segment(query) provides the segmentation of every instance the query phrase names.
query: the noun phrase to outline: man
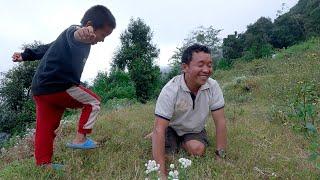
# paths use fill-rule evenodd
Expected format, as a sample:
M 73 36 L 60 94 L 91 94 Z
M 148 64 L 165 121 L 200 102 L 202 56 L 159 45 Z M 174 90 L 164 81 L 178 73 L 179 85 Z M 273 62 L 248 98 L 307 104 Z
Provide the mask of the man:
M 224 100 L 223 95 L 218 83 L 210 77 L 212 73 L 212 61 L 210 51 L 208 47 L 198 44 L 194 44 L 186 49 L 183 53 L 181 62 L 182 64 L 183 74 L 177 76 L 170 80 L 163 88 L 157 100 L 155 111 L 155 122 L 152 137 L 152 147 L 153 157 L 160 166 L 161 175 L 166 175 L 165 160 L 165 153 L 172 153 L 177 152 L 180 147 L 187 151 L 190 155 L 199 156 L 203 155 L 208 144 L 208 140 L 205 128 L 205 124 L 210 111 L 216 127 L 216 156 L 218 159 L 226 157 L 225 151 L 227 142 L 226 133 L 226 122 L 224 114 Z

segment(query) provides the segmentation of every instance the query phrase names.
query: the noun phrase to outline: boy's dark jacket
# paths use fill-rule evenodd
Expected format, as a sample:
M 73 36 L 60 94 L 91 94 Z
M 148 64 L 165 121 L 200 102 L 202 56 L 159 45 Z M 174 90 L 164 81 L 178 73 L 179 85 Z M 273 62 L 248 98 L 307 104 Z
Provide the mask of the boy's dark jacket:
M 34 49 L 26 49 L 21 54 L 24 61 L 28 61 L 37 60 L 41 59 L 40 63 L 34 76 L 32 82 L 32 91 L 33 95 L 42 95 L 54 93 L 63 91 L 74 85 L 79 85 L 81 76 L 84 66 L 89 54 L 91 45 L 79 42 L 74 38 L 74 32 L 81 27 L 73 25 L 61 33 L 57 39 L 51 43 L 46 45 L 41 45 Z

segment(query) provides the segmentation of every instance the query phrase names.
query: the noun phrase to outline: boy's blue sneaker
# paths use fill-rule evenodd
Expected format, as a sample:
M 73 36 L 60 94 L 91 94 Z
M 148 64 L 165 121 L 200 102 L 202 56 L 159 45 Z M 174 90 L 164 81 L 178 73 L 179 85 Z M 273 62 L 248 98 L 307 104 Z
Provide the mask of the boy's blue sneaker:
M 52 169 L 57 170 L 63 170 L 64 169 L 64 165 L 63 164 L 53 163 L 51 165 Z
M 54 163 L 50 163 L 48 164 L 44 164 L 40 166 L 43 167 L 49 170 L 58 170 L 56 171 L 64 170 L 64 165 L 62 164 Z
M 87 138 L 85 142 L 81 144 L 68 143 L 65 145 L 69 148 L 76 149 L 92 149 L 97 148 L 97 147 L 96 143 L 92 140 L 93 139 Z

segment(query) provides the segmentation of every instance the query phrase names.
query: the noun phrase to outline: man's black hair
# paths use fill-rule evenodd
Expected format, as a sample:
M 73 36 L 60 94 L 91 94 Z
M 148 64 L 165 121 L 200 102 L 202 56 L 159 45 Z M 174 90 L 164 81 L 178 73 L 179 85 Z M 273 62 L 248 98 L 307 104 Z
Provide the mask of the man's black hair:
M 189 64 L 192 59 L 192 55 L 195 51 L 197 53 L 199 52 L 203 52 L 209 54 L 211 54 L 211 52 L 209 48 L 207 46 L 198 44 L 194 44 L 190 46 L 184 50 L 182 56 L 181 63 Z
M 106 25 L 114 29 L 116 26 L 116 21 L 110 10 L 106 7 L 102 5 L 95 5 L 86 11 L 81 21 L 81 25 L 84 26 L 86 25 L 88 21 L 91 21 L 94 29 L 101 28 L 102 28 Z

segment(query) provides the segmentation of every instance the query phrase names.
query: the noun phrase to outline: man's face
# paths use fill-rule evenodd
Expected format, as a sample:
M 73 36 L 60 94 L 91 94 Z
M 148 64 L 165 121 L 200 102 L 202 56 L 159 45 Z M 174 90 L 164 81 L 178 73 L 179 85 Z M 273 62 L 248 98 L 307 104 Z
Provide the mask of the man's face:
M 99 28 L 94 30 L 94 32 L 96 36 L 96 38 L 95 38 L 93 43 L 91 44 L 93 45 L 98 43 L 99 42 L 103 42 L 105 38 L 106 37 L 112 33 L 113 30 L 114 29 L 106 25 L 102 28 Z
M 211 76 L 212 72 L 212 62 L 210 54 L 203 52 L 193 52 L 192 57 L 192 58 L 189 64 L 183 64 L 183 70 L 185 74 L 186 78 L 186 82 L 187 80 L 190 81 L 186 83 L 191 84 L 197 87 L 199 87 L 202 85 L 206 83 L 207 79 Z

